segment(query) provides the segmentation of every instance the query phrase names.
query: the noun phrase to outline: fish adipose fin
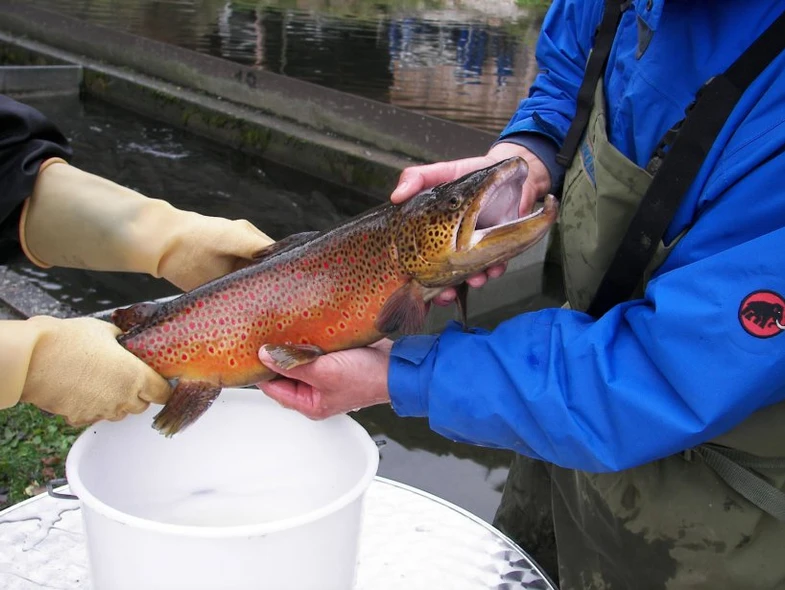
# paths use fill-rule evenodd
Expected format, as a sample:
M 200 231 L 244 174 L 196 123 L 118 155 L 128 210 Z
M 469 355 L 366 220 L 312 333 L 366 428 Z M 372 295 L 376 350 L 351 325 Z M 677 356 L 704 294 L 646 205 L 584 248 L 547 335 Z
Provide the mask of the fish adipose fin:
M 179 432 L 194 422 L 209 408 L 221 392 L 221 387 L 213 383 L 194 381 L 180 381 L 175 388 L 170 398 L 163 408 L 154 418 L 153 427 L 168 438 Z
M 324 355 L 324 351 L 317 346 L 311 345 L 287 345 L 265 345 L 265 349 L 278 366 L 285 370 L 289 370 L 298 366 L 310 363 L 320 356 Z
M 427 305 L 424 299 L 422 287 L 417 283 L 411 281 L 394 292 L 384 304 L 375 322 L 376 329 L 383 334 L 389 334 L 399 330 L 405 334 L 413 334 L 420 331 L 424 325 L 427 312 Z
M 280 253 L 306 243 L 314 239 L 321 232 L 317 231 L 310 231 L 293 234 L 269 245 L 257 252 L 252 257 L 254 263 L 260 262 Z
M 111 316 L 111 320 L 117 327 L 126 332 L 140 325 L 145 323 L 153 317 L 161 305 L 157 303 L 140 303 L 121 309 L 114 310 Z

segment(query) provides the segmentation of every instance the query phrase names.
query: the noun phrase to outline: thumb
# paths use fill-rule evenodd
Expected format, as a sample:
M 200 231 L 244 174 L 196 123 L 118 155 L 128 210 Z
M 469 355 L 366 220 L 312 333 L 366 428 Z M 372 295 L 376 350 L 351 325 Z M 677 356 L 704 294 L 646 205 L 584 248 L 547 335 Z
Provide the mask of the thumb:
M 424 186 L 424 179 L 422 174 L 414 168 L 407 168 L 402 172 L 397 185 L 391 194 L 390 200 L 396 204 L 403 202 L 421 191 Z

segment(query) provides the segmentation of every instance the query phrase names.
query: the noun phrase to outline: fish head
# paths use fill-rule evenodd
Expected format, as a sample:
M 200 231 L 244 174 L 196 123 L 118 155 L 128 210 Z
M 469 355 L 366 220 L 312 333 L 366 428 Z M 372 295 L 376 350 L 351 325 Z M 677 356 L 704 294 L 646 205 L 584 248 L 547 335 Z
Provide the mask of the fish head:
M 444 287 L 459 284 L 472 275 L 516 256 L 543 238 L 559 215 L 556 198 L 549 194 L 542 209 L 520 218 L 518 211 L 524 183 L 528 174 L 528 166 L 523 158 L 514 157 L 423 192 L 401 205 L 399 227 L 396 238 L 396 256 L 403 271 L 426 287 Z

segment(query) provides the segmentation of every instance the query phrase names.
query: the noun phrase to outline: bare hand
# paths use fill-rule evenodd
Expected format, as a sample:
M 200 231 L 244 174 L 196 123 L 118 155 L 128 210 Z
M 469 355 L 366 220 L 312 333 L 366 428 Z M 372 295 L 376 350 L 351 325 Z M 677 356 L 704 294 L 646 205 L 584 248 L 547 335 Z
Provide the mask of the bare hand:
M 257 384 L 262 391 L 285 407 L 298 411 L 311 419 L 323 419 L 330 416 L 382 403 L 389 403 L 387 380 L 390 352 L 393 342 L 387 338 L 370 346 L 336 352 L 319 357 L 313 362 L 286 371 L 278 367 L 263 346 L 258 355 L 263 364 L 283 377 L 278 379 Z
M 456 160 L 406 168 L 401 175 L 397 186 L 391 195 L 391 202 L 401 203 L 422 191 L 442 183 L 449 182 L 469 173 L 486 167 L 516 155 L 524 158 L 529 166 L 529 173 L 523 186 L 518 215 L 525 215 L 530 213 L 535 202 L 546 194 L 550 188 L 550 176 L 547 169 L 537 156 L 524 147 L 508 143 L 500 143 L 495 146 L 484 156 Z M 480 287 L 490 278 L 497 278 L 505 272 L 507 265 L 498 265 L 471 277 L 466 282 L 473 287 Z M 455 288 L 447 288 L 432 301 L 438 305 L 449 305 L 456 297 Z

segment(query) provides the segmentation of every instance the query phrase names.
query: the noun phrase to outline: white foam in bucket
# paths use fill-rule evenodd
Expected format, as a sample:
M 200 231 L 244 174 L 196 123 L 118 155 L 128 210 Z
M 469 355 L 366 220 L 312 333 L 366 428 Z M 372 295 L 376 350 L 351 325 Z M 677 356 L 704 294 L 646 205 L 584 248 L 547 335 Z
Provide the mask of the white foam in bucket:
M 199 421 L 169 440 L 150 427 L 158 406 L 118 422 L 100 422 L 82 433 L 67 456 L 66 471 L 71 491 L 80 498 L 87 542 L 93 590 L 261 590 L 348 590 L 354 586 L 363 497 L 378 469 L 378 448 L 365 430 L 351 418 L 342 415 L 316 422 L 279 406 L 256 389 L 226 389 Z

